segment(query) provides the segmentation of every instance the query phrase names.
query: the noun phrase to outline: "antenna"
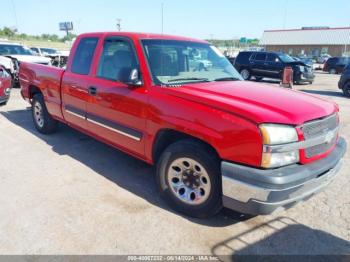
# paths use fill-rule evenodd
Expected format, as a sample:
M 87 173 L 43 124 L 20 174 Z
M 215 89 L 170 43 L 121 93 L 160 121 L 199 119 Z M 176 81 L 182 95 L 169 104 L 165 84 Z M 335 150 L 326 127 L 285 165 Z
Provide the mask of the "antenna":
M 117 20 L 117 24 L 116 24 L 118 32 L 119 31 L 121 31 L 121 23 L 122 19 L 118 18 L 115 20 Z
M 163 35 L 164 29 L 164 4 L 162 1 L 161 6 L 161 32 Z

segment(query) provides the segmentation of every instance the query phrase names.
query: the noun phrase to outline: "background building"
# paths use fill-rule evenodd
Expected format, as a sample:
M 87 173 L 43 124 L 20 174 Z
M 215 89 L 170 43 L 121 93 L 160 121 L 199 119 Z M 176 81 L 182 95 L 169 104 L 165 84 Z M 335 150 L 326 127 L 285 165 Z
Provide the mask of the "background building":
M 350 27 L 336 28 L 312 27 L 306 27 L 308 28 L 283 30 L 268 30 L 264 31 L 260 44 L 262 46 L 268 51 L 278 51 L 294 55 L 306 55 L 316 57 L 322 54 L 329 54 L 333 56 L 340 56 L 350 54 Z

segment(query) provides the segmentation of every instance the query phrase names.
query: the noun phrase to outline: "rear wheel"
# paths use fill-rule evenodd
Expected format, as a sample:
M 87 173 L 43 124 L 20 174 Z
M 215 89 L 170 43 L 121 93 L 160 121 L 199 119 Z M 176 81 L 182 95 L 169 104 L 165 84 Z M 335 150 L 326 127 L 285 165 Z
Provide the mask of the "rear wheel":
M 40 133 L 45 134 L 49 134 L 54 133 L 57 129 L 58 125 L 58 121 L 52 118 L 48 112 L 42 94 L 37 94 L 33 96 L 32 107 L 32 111 L 33 121 L 36 128 Z
M 337 74 L 336 69 L 333 68 L 329 70 L 329 73 L 332 74 L 336 74 L 336 72 Z
M 350 81 L 346 82 L 348 83 L 344 83 L 346 84 L 344 85 L 342 91 L 343 89 L 343 93 L 346 97 L 350 97 Z
M 218 212 L 222 208 L 221 193 L 220 162 L 215 153 L 211 152 L 205 145 L 195 141 L 189 140 L 183 140 L 170 145 L 162 154 L 158 162 L 157 171 L 157 183 L 160 191 L 165 200 L 176 210 L 188 216 L 203 218 L 212 216 Z
M 241 75 L 244 80 L 249 80 L 251 78 L 251 74 L 249 70 L 247 69 L 242 69 L 240 72 Z

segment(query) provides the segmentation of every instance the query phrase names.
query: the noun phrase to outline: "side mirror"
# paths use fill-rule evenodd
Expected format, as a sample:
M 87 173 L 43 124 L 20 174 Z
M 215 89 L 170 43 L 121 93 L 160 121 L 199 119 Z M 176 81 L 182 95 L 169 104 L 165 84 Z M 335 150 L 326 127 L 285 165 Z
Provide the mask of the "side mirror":
M 143 84 L 140 74 L 139 70 L 135 68 L 130 71 L 130 73 L 129 78 L 127 82 L 127 84 L 135 86 L 142 86 Z

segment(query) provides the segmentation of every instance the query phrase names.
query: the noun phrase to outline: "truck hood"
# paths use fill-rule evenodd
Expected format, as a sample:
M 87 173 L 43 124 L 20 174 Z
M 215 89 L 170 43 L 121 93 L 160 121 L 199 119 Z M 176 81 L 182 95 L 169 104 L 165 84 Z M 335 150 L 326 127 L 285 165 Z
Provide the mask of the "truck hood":
M 215 82 L 186 84 L 179 87 L 172 87 L 166 88 L 170 95 L 206 105 L 250 120 L 256 123 L 276 123 L 298 125 L 308 121 L 326 116 L 338 111 L 337 105 L 331 101 L 308 94 L 297 91 L 286 89 L 281 87 L 255 83 L 246 81 L 231 81 L 229 82 Z
M 11 57 L 15 58 L 20 62 L 26 62 L 42 64 L 49 64 L 51 60 L 50 58 L 37 56 L 25 55 L 11 55 Z

